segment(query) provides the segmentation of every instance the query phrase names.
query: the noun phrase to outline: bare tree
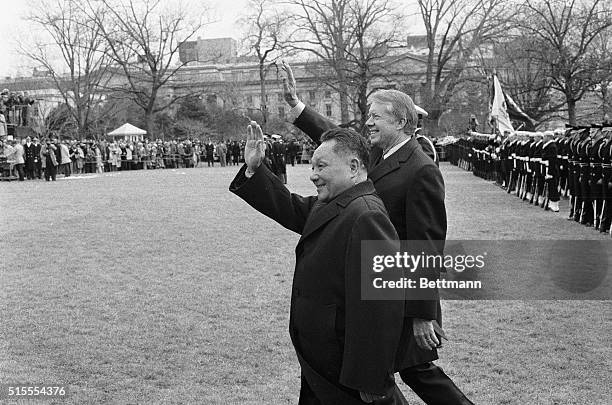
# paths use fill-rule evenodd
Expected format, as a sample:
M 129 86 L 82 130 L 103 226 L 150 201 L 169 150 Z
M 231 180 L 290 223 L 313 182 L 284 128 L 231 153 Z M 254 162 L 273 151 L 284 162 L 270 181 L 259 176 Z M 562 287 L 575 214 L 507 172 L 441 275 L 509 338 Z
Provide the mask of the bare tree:
M 605 121 L 612 122 L 612 94 L 609 93 L 612 88 L 612 30 L 608 30 L 602 31 L 594 41 L 594 50 L 592 53 L 597 59 L 591 63 L 598 67 L 594 75 L 595 77 L 595 90 L 601 102 L 601 118 Z
M 422 96 L 424 107 L 429 113 L 429 119 L 425 121 L 429 133 L 435 135 L 439 133 L 439 119 L 448 108 L 456 87 L 474 73 L 473 63 L 478 55 L 478 51 L 492 44 L 494 40 L 505 34 L 516 8 L 510 0 L 418 0 L 419 9 L 425 28 L 427 43 L 427 64 Z
M 271 66 L 286 53 L 286 44 L 289 38 L 288 24 L 290 20 L 285 12 L 279 8 L 280 4 L 275 0 L 249 0 L 247 7 L 247 14 L 240 20 L 247 29 L 243 43 L 247 50 L 247 54 L 253 54 L 257 57 L 258 63 L 260 86 L 260 110 L 263 118 L 262 125 L 265 131 L 269 116 L 266 89 L 266 76 Z
M 552 82 L 548 73 L 548 66 L 539 58 L 534 58 L 529 49 L 533 40 L 532 36 L 517 32 L 514 36 L 500 43 L 495 49 L 494 58 L 489 60 L 494 63 L 488 65 L 484 64 L 485 68 L 484 74 L 488 76 L 493 69 L 497 72 L 504 89 L 525 112 L 538 123 L 555 118 L 565 109 L 565 101 L 555 97 L 552 91 Z
M 606 0 L 526 0 L 522 9 L 524 14 L 519 27 L 533 38 L 530 49 L 532 56 L 547 66 L 552 88 L 564 95 L 570 124 L 576 125 L 576 103 L 597 84 L 598 75 L 593 73 L 598 71 L 602 55 L 595 54 L 594 40 L 612 26 L 610 3 Z
M 103 99 L 100 94 L 100 90 L 111 78 L 108 68 L 110 60 L 107 54 L 107 44 L 98 25 L 77 7 L 79 0 L 41 0 L 33 9 L 27 19 L 41 28 L 46 36 L 34 44 L 21 43 L 20 48 L 22 53 L 47 70 L 52 81 L 63 99 L 66 111 L 74 122 L 75 129 L 79 137 L 87 136 L 92 129 L 92 122 L 109 114 L 110 110 L 102 107 Z M 96 9 L 99 21 L 105 21 L 106 15 L 103 10 Z
M 388 47 L 396 38 L 396 17 L 390 2 L 386 0 L 293 0 L 289 2 L 300 11 L 294 16 L 296 37 L 292 44 L 294 49 L 311 53 L 322 63 L 317 70 L 322 81 L 338 93 L 340 101 L 341 121 L 347 123 L 351 121 L 349 114 L 349 103 L 351 99 L 356 102 L 360 113 L 359 123 L 364 124 L 367 114 L 367 97 L 372 79 L 381 74 L 383 63 L 388 54 Z
M 185 64 L 178 61 L 179 48 L 182 42 L 191 39 L 203 26 L 202 13 L 188 9 L 181 3 L 166 3 L 160 0 L 86 0 L 85 8 L 96 22 L 108 45 L 109 53 L 121 74 L 121 80 L 116 80 L 107 88 L 111 93 L 131 99 L 144 111 L 146 131 L 151 134 L 154 127 L 153 117 L 157 113 L 164 111 L 178 100 L 191 94 L 183 94 L 178 96 L 160 97 L 160 91 L 169 85 L 179 69 Z M 104 20 L 98 17 L 96 8 L 100 3 L 110 18 Z
M 396 58 L 393 63 L 389 54 L 389 47 L 395 42 L 397 35 L 396 29 L 399 25 L 399 17 L 395 14 L 388 1 L 380 1 L 369 0 L 364 2 L 356 1 L 349 4 L 349 8 L 355 19 L 354 32 L 354 46 L 351 46 L 348 52 L 348 67 L 353 91 L 352 98 L 357 106 L 358 113 L 357 128 L 363 129 L 368 116 L 368 104 L 367 100 L 371 92 L 377 90 L 370 85 L 377 77 L 386 79 L 390 72 L 388 64 L 399 63 L 401 58 Z

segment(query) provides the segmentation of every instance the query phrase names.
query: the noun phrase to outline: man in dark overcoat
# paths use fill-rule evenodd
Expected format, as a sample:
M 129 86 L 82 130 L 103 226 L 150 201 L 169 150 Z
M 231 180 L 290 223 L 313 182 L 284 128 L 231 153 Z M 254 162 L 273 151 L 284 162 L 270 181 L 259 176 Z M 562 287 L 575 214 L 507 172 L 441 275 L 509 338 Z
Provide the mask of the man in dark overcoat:
M 30 180 L 34 179 L 35 173 L 37 153 L 35 145 L 31 141 L 31 136 L 26 136 L 26 142 L 24 146 L 25 160 L 25 171 L 27 179 Z
M 383 205 L 367 175 L 368 154 L 365 139 L 350 129 L 336 129 L 322 135 L 321 144 L 313 156 L 313 170 L 310 178 L 317 188 L 317 196 L 305 197 L 290 193 L 278 178 L 261 162 L 265 156 L 263 134 L 260 127 L 251 123 L 245 153 L 245 164 L 230 185 L 230 190 L 259 211 L 301 236 L 296 248 L 296 262 L 291 298 L 290 333 L 301 367 L 301 388 L 299 405 L 408 404 L 392 379 L 403 325 L 404 302 L 400 300 L 363 300 L 361 293 L 361 242 L 365 240 L 397 240 L 397 235 Z
M 379 90 L 369 97 L 370 109 L 367 122 L 372 146 L 369 159 L 368 178 L 372 181 L 388 212 L 401 241 L 421 241 L 426 254 L 443 255 L 447 224 L 446 219 L 444 182 L 439 168 L 423 151 L 414 135 L 417 122 L 416 108 L 410 96 L 396 90 Z M 405 323 L 401 346 L 405 353 L 401 362 L 396 363 L 396 371 L 400 372 L 403 381 L 429 405 L 464 405 L 472 403 L 433 360 L 438 359 L 437 348 L 440 343 L 441 308 L 438 295 L 434 294 L 427 300 L 406 300 Z M 285 99 L 292 108 L 288 115 L 290 119 L 295 117 L 294 124 L 318 143 L 323 132 L 337 126 L 325 117 L 301 102 L 297 97 L 295 80 L 289 66 L 283 62 L 282 67 L 285 74 L 283 81 Z M 439 274 L 430 274 L 431 278 L 437 278 Z

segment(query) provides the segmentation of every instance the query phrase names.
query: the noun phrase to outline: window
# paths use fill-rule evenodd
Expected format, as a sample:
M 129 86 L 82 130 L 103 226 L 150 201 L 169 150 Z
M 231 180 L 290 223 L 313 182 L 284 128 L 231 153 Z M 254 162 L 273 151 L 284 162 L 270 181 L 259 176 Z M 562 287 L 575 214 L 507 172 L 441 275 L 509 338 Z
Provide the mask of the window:
M 331 117 L 332 115 L 332 105 L 330 104 L 326 104 L 326 115 L 327 117 Z
M 278 93 L 277 96 L 277 100 L 278 102 L 282 102 L 283 100 L 283 95 L 282 93 Z
M 285 111 L 284 107 L 278 107 L 278 114 L 280 118 L 284 118 L 285 116 Z
M 309 91 L 309 98 L 310 100 L 314 100 L 316 95 L 316 92 L 314 91 Z
M 327 99 L 331 98 L 331 91 L 327 90 L 325 92 L 325 98 Z
M 251 95 L 247 95 L 247 103 L 250 105 L 252 105 L 253 101 L 253 96 Z

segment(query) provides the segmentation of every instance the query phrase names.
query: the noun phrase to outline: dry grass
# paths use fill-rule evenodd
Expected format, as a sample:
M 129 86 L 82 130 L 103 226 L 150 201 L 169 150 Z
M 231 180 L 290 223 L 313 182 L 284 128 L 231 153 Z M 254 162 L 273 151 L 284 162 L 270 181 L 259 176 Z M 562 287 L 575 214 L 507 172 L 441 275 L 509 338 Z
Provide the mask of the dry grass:
M 64 384 L 72 389 L 66 403 L 286 404 L 297 402 L 299 369 L 287 333 L 289 297 L 296 235 L 269 221 L 226 190 L 237 168 L 213 168 L 128 172 L 78 179 L 60 179 L 56 182 L 0 183 L 1 275 L 0 381 L 5 383 Z M 445 328 L 452 339 L 442 351 L 440 364 L 477 404 L 607 404 L 611 401 L 610 352 L 610 301 L 450 301 L 444 302 Z M 554 214 L 530 207 L 492 185 L 454 167 L 443 165 L 447 188 L 447 207 L 449 214 L 449 239 L 600 239 L 606 237 Z M 287 169 L 292 190 L 307 194 L 313 190 L 307 179 L 307 166 Z M 401 385 L 413 404 L 420 404 L 406 387 Z

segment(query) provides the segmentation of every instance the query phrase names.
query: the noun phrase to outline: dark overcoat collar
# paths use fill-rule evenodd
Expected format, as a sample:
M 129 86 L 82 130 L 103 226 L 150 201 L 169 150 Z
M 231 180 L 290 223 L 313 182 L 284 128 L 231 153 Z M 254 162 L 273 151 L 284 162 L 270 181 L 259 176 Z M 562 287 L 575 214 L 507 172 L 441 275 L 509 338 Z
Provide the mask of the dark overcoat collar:
M 301 242 L 318 229 L 334 218 L 352 201 L 357 198 L 362 196 L 376 193 L 373 183 L 369 179 L 348 189 L 341 193 L 332 200 L 326 203 L 318 201 L 314 205 L 306 222 L 300 239 L 297 246 L 299 246 Z
M 372 151 L 372 154 L 374 165 L 369 171 L 368 178 L 375 182 L 382 177 L 396 170 L 400 167 L 400 164 L 408 160 L 412 155 L 416 149 L 420 147 L 415 137 L 412 137 L 410 140 L 394 153 L 386 159 L 382 160 L 382 151 L 378 148 Z M 376 164 L 378 158 L 380 161 Z

